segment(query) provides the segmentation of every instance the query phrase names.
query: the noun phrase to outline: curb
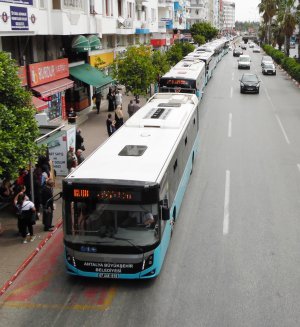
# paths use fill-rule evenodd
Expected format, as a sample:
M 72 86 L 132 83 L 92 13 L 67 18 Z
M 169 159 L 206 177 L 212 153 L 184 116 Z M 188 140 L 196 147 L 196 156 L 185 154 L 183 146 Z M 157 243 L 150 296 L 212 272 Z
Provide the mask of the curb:
M 20 275 L 33 259 L 46 244 L 52 237 L 62 225 L 62 220 L 56 224 L 56 225 L 53 231 L 48 234 L 39 244 L 33 252 L 25 260 L 20 266 L 10 279 L 1 287 L 0 292 L 0 298 Z

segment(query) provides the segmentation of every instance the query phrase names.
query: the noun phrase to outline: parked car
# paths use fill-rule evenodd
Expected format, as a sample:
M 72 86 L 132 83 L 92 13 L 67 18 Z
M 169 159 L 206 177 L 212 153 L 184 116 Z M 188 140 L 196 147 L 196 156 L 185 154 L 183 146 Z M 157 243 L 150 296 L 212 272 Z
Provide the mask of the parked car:
M 254 48 L 254 43 L 250 43 L 249 46 L 249 48 Z
M 260 53 L 260 48 L 258 47 L 254 47 L 253 49 L 253 53 Z
M 233 56 L 238 57 L 241 55 L 243 55 L 243 51 L 241 49 L 235 48 L 233 51 Z
M 241 47 L 241 49 L 246 50 L 247 50 L 247 45 L 246 44 L 242 44 Z
M 253 93 L 259 93 L 260 83 L 260 81 L 257 75 L 255 74 L 251 74 L 247 73 L 249 74 L 243 74 L 240 80 L 240 93 L 250 92 Z
M 262 67 L 262 74 L 267 74 L 276 75 L 276 68 L 274 64 L 275 63 L 265 63 Z
M 272 57 L 268 56 L 262 56 L 261 64 L 262 68 L 265 64 L 273 64 L 273 61 Z
M 238 69 L 242 69 L 242 68 L 246 69 L 250 69 L 251 60 L 249 55 L 240 55 L 238 61 Z

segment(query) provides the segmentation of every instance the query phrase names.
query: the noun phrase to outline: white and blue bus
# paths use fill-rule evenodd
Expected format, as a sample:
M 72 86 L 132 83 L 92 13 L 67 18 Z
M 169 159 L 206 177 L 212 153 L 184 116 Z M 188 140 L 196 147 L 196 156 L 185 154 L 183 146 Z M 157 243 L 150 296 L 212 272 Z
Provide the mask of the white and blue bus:
M 213 50 L 209 51 L 203 51 L 198 49 L 198 51 L 195 51 L 188 54 L 184 59 L 189 60 L 194 59 L 192 58 L 197 59 L 203 61 L 205 64 L 205 84 L 207 84 L 209 80 L 212 76 L 213 75 L 213 71 L 215 68 L 217 64 L 217 57 L 215 57 L 214 52 Z
M 105 142 L 98 148 L 79 166 L 63 180 L 63 215 L 65 258 L 68 274 L 90 277 L 129 279 L 142 279 L 153 278 L 160 273 L 169 244 L 173 227 L 177 218 L 188 183 L 199 144 L 199 102 L 196 94 L 170 93 L 157 93 L 148 102 Z
M 200 100 L 203 94 L 204 87 L 206 82 L 205 77 L 205 65 L 203 61 L 195 59 L 187 59 L 181 61 L 174 66 L 170 71 L 160 78 L 159 85 L 159 92 L 166 92 L 189 93 L 195 93 Z

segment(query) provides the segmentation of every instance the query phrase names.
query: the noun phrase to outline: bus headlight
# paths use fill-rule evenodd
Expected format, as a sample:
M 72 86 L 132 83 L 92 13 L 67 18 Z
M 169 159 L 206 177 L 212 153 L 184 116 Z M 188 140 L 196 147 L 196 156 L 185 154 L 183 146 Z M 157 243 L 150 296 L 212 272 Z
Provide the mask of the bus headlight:
M 149 256 L 145 259 L 144 258 L 142 270 L 144 270 L 152 266 L 153 264 L 154 259 L 154 255 L 152 254 Z

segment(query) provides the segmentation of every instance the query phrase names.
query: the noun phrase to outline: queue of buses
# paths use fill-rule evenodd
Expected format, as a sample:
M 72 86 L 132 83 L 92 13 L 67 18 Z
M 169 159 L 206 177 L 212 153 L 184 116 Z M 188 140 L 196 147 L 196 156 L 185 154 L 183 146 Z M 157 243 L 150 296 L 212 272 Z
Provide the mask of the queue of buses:
M 193 170 L 194 161 L 199 145 L 199 106 L 204 87 L 210 79 L 217 64 L 228 51 L 229 41 L 222 39 L 201 46 L 191 53 L 160 79 L 159 91 L 119 129 L 90 155 L 87 159 L 66 177 L 63 182 L 63 215 L 65 258 L 68 273 L 74 275 L 99 278 L 144 279 L 156 277 L 160 273 L 188 182 Z

